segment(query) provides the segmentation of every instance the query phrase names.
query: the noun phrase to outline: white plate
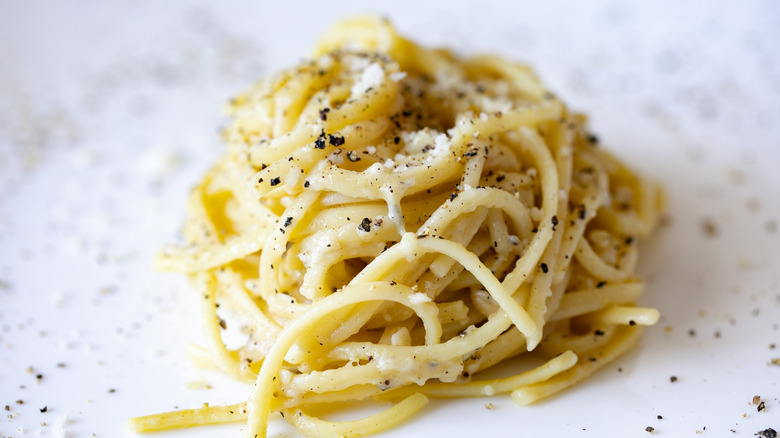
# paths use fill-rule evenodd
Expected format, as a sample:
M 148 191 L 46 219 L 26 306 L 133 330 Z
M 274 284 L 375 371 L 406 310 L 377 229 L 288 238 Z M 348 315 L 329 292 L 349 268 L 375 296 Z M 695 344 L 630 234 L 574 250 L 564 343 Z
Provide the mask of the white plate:
M 199 338 L 196 298 L 182 277 L 152 271 L 153 252 L 176 238 L 188 189 L 223 150 L 216 131 L 224 121 L 217 107 L 260 75 L 291 65 L 307 53 L 318 33 L 335 20 L 366 9 L 362 2 L 318 2 L 303 6 L 263 5 L 252 2 L 194 6 L 149 2 L 49 2 L 5 4 L 0 21 L 0 319 L 0 436 L 133 436 L 122 427 L 126 417 L 174 409 L 245 400 L 249 387 L 191 368 L 184 356 L 185 342 Z M 780 106 L 779 6 L 768 2 L 686 4 L 669 0 L 643 6 L 604 2 L 539 2 L 522 6 L 507 2 L 477 4 L 401 2 L 376 7 L 404 33 L 427 44 L 445 44 L 463 53 L 491 51 L 533 64 L 548 86 L 576 109 L 587 111 L 603 146 L 665 185 L 668 196 L 669 224 L 643 245 L 641 268 L 649 283 L 641 303 L 659 308 L 664 316 L 635 350 L 575 388 L 531 407 L 517 407 L 507 398 L 433 401 L 419 417 L 381 436 L 491 436 L 645 436 L 648 425 L 664 436 L 748 436 L 770 427 L 780 431 L 780 367 L 769 362 L 780 353 L 780 304 Z M 239 436 L 240 424 L 174 432 L 160 436 Z M 275 420 L 279 437 L 296 434 Z M 765 402 L 765 413 L 751 403 L 756 394 Z M 211 389 L 186 389 L 190 382 L 209 384 Z

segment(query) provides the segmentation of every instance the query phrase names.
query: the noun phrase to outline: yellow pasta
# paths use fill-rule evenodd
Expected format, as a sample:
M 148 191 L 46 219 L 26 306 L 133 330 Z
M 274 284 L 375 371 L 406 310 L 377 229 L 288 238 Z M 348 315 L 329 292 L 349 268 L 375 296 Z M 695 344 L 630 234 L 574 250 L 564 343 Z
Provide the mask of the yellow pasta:
M 249 400 L 232 406 L 213 406 L 131 419 L 130 426 L 139 431 L 246 420 L 245 437 L 265 437 L 270 414 L 276 412 L 307 436 L 358 436 L 386 429 L 424 409 L 428 397 L 476 397 L 507 393 L 519 404 L 529 403 L 575 384 L 634 345 L 643 326 L 656 323 L 658 311 L 633 305 L 644 287 L 634 273 L 640 239 L 652 231 L 661 207 L 661 191 L 609 155 L 587 131 L 585 116 L 571 112 L 539 82 L 530 69 L 490 55 L 461 59 L 446 51 L 423 48 L 397 35 L 387 22 L 370 16 L 342 21 L 320 40 L 313 59 L 261 82 L 230 102 L 231 123 L 223 133 L 229 150 L 192 192 L 185 229 L 188 245 L 165 251 L 158 259 L 159 267 L 188 273 L 202 296 L 208 346 L 191 350 L 195 362 L 254 384 Z M 325 404 L 369 399 L 393 402 L 392 408 L 367 418 L 342 423 L 323 420 L 311 414 Z M 519 355 L 538 367 L 518 367 L 516 376 L 481 380 L 480 372 Z M 226 345 L 225 327 L 235 325 L 247 338 L 241 346 Z

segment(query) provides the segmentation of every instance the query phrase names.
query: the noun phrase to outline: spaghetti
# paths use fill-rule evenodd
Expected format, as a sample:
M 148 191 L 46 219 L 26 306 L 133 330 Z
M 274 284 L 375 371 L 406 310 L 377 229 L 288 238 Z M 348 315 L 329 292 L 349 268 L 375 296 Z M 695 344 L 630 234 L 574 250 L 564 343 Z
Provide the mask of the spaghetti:
M 571 112 L 541 85 L 530 69 L 492 56 L 459 59 L 447 51 L 425 49 L 397 35 L 385 20 L 359 17 L 341 23 L 321 40 L 314 59 L 257 84 L 230 102 L 232 122 L 223 134 L 229 151 L 192 192 L 184 231 L 190 245 L 165 251 L 158 260 L 161 268 L 188 272 L 201 294 L 208 347 L 191 349 L 194 362 L 255 384 L 248 402 L 133 418 L 130 426 L 139 431 L 246 420 L 245 437 L 265 436 L 271 412 L 281 412 L 286 420 L 309 436 L 358 436 L 391 427 L 424 407 L 428 397 L 479 397 L 508 392 L 517 404 L 527 404 L 577 383 L 631 347 L 640 336 L 640 326 L 656 323 L 658 311 L 633 305 L 644 286 L 633 274 L 638 254 L 638 239 L 653 230 L 661 203 L 661 192 L 604 151 L 587 131 L 585 116 Z M 352 422 L 329 422 L 310 414 L 319 406 L 335 402 L 368 399 L 394 401 L 392 409 Z M 542 364 L 507 378 L 479 379 L 480 372 L 515 356 L 530 357 Z M 224 332 L 229 325 L 245 336 L 240 346 L 226 346 Z

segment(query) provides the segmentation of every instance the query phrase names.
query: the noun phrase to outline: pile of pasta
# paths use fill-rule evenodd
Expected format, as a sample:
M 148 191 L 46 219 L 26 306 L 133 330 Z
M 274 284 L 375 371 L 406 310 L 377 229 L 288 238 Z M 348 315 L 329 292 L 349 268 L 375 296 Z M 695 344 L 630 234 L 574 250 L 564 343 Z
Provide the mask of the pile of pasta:
M 585 116 L 571 112 L 541 84 L 529 68 L 492 56 L 460 58 L 447 51 L 423 48 L 397 35 L 384 19 L 356 18 L 338 24 L 320 40 L 313 59 L 262 81 L 230 102 L 231 123 L 223 133 L 229 150 L 192 192 L 184 233 L 189 245 L 168 250 L 159 257 L 159 267 L 188 273 L 201 294 L 208 346 L 190 350 L 194 362 L 254 384 L 247 402 L 226 406 L 213 406 L 131 419 L 137 431 L 246 420 L 245 437 L 265 436 L 270 415 L 275 412 L 308 436 L 359 436 L 390 428 L 423 408 L 429 397 L 478 397 L 506 393 L 521 406 L 572 386 L 636 344 L 642 326 L 656 323 L 658 311 L 633 305 L 644 285 L 635 275 L 639 238 L 649 235 L 659 215 L 662 192 L 607 153 L 587 130 Z M 326 404 L 361 400 L 392 401 L 390 408 L 365 418 L 346 422 L 327 421 L 312 414 Z M 519 355 L 515 376 L 480 380 L 480 372 Z

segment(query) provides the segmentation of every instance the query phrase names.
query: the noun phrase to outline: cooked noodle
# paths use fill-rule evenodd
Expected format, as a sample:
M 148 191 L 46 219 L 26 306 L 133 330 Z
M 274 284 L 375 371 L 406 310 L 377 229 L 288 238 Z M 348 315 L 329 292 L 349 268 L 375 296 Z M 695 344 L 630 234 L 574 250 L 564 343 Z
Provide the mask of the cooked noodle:
M 135 418 L 130 424 L 139 431 L 246 419 L 245 437 L 265 436 L 270 412 L 278 411 L 303 433 L 313 436 L 357 436 L 388 428 L 425 406 L 427 397 L 477 397 L 509 392 L 516 403 L 527 404 L 573 385 L 633 346 L 642 326 L 656 323 L 658 311 L 633 305 L 644 286 L 635 275 L 639 239 L 652 231 L 659 212 L 660 191 L 608 154 L 587 131 L 584 115 L 573 113 L 541 85 L 530 69 L 490 55 L 461 59 L 446 51 L 425 49 L 398 36 L 386 21 L 363 17 L 340 23 L 320 41 L 314 59 L 263 81 L 231 101 L 232 122 L 224 132 L 228 152 L 192 192 L 184 234 L 190 245 L 165 252 L 158 261 L 161 268 L 187 272 L 202 295 L 208 346 L 191 351 L 195 362 L 255 384 L 248 402 Z M 331 402 L 370 399 L 398 402 L 389 410 L 356 422 L 328 422 L 309 414 L 311 408 Z M 507 378 L 480 380 L 479 372 L 515 356 L 533 357 L 540 365 Z M 223 328 L 237 324 L 247 341 L 239 347 L 226 347 Z

